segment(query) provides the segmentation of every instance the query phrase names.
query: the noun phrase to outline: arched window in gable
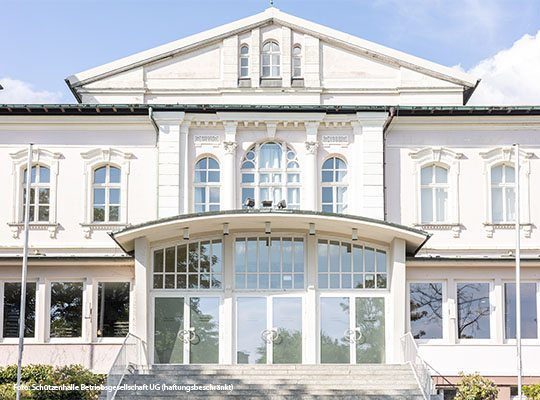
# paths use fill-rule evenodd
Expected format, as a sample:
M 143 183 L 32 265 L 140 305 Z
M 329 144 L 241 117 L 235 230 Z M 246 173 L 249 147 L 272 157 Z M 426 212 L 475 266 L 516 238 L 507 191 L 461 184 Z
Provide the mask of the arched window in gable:
M 275 41 L 269 41 L 263 45 L 261 54 L 262 58 L 262 78 L 280 78 L 280 48 L 279 44 Z

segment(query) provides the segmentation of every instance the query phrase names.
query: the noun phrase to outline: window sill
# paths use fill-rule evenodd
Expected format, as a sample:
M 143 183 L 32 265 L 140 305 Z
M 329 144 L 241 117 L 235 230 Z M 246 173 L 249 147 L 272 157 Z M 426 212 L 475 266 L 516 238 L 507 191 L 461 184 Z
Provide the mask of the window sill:
M 304 78 L 300 77 L 293 77 L 291 80 L 291 86 L 294 88 L 301 88 L 305 87 Z
M 49 233 L 49 237 L 52 239 L 56 238 L 57 230 L 60 225 L 57 223 L 46 222 L 29 222 L 29 230 L 38 230 L 42 231 L 47 230 Z M 24 225 L 26 224 L 22 223 L 8 223 L 8 225 L 11 229 L 12 235 L 13 238 L 18 239 L 20 236 L 20 232 L 24 230 Z
M 515 222 L 498 222 L 500 223 L 485 222 L 483 225 L 485 229 L 486 235 L 488 238 L 492 238 L 495 230 L 498 229 L 508 230 L 515 229 Z M 531 223 L 521 223 L 520 226 L 521 229 L 524 233 L 524 238 L 530 238 L 532 230 L 533 224 Z
M 243 88 L 251 88 L 251 80 L 250 78 L 242 77 L 238 79 L 238 87 Z
M 260 82 L 260 86 L 263 87 L 276 87 L 278 88 L 282 87 L 282 78 L 281 78 L 262 77 Z
M 424 230 L 440 230 L 438 231 L 447 230 L 452 230 L 454 238 L 459 238 L 463 226 L 459 223 L 445 223 L 441 222 L 439 223 L 414 223 L 413 226 L 420 228 Z
M 86 239 L 90 239 L 94 231 L 112 231 L 124 228 L 130 224 L 119 222 L 95 222 L 93 223 L 80 223 L 80 225 L 83 229 L 84 235 Z

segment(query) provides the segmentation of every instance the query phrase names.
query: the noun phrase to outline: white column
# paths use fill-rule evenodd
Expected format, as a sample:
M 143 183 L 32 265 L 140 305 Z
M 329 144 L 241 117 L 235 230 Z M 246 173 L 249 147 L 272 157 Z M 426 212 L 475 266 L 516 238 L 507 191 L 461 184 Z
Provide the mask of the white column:
M 237 190 L 236 179 L 237 172 L 236 163 L 236 150 L 237 146 L 236 139 L 236 135 L 237 121 L 228 121 L 224 122 L 225 132 L 225 140 L 223 144 L 225 151 L 221 176 L 222 197 L 221 202 L 221 210 L 230 210 L 238 208 L 236 197 Z
M 304 188 L 303 193 L 304 198 L 300 208 L 315 211 L 319 210 L 318 203 L 318 150 L 319 144 L 317 140 L 319 122 L 306 122 L 306 155 L 305 159 L 307 164 L 301 168 L 305 168 L 303 176 L 304 180 L 304 184 L 301 186 Z
M 362 210 L 361 215 L 372 218 L 384 220 L 384 169 L 383 130 L 387 117 L 387 113 L 367 112 L 358 112 L 357 115 L 358 120 L 362 127 L 362 167 L 361 171 L 362 175 Z
M 224 268 L 223 281 L 224 293 L 222 309 L 222 320 L 221 324 L 222 334 L 222 363 L 230 365 L 235 363 L 235 330 L 234 323 L 235 319 L 234 312 L 235 307 L 232 292 L 234 283 L 233 256 L 234 247 L 233 238 L 230 234 L 223 237 L 224 258 L 223 263 Z
M 180 208 L 180 175 L 181 171 L 180 144 L 180 126 L 184 118 L 184 112 L 155 112 L 154 117 L 159 127 L 159 133 L 157 141 L 158 163 L 157 169 L 158 181 L 158 218 L 162 218 L 177 215 Z
M 306 339 L 305 344 L 305 349 L 304 362 L 307 364 L 318 364 L 319 345 L 317 327 L 318 316 L 317 297 L 317 272 L 316 268 L 317 250 L 317 243 L 316 236 L 308 235 L 306 245 L 306 252 L 307 256 L 305 272 L 306 278 L 307 291 L 305 300 L 304 321 L 303 325 Z
M 150 257 L 150 252 L 148 243 L 145 237 L 135 238 L 135 259 L 134 272 L 135 276 L 134 285 L 134 309 L 132 313 L 134 317 L 134 334 L 144 341 L 146 345 L 147 352 L 151 351 L 149 342 L 150 334 L 149 330 L 150 320 L 150 314 L 149 310 L 151 306 L 148 294 L 149 294 L 151 278 Z M 149 353 L 139 363 L 144 364 L 149 362 Z
M 401 338 L 406 332 L 406 300 L 406 244 L 404 240 L 396 238 L 391 242 L 390 259 L 391 270 L 390 287 L 390 300 L 386 306 L 390 308 L 389 316 L 391 320 L 388 326 L 389 331 L 386 336 L 388 340 L 387 344 L 388 348 L 388 358 L 387 363 L 402 363 Z

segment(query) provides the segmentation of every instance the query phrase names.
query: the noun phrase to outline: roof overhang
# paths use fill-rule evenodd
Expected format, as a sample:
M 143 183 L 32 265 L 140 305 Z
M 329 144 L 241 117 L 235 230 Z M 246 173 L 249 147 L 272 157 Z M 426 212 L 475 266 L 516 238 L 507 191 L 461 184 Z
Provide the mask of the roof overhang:
M 271 232 L 284 234 L 291 233 L 310 233 L 310 223 L 315 224 L 316 235 L 326 235 L 348 239 L 352 239 L 352 228 L 357 229 L 358 235 L 358 240 L 383 245 L 388 245 L 396 238 L 405 240 L 406 246 L 407 255 L 415 255 L 431 235 L 427 232 L 397 224 L 374 219 L 356 216 L 321 212 L 290 210 L 243 210 L 223 211 L 180 215 L 131 226 L 119 231 L 109 234 L 126 253 L 134 252 L 136 238 L 144 237 L 151 245 L 171 241 L 181 240 L 184 236 L 184 229 L 189 228 L 189 238 L 194 239 L 223 234 L 224 223 L 228 224 L 229 233 L 233 234 L 238 233 L 265 234 L 266 223 L 271 222 Z

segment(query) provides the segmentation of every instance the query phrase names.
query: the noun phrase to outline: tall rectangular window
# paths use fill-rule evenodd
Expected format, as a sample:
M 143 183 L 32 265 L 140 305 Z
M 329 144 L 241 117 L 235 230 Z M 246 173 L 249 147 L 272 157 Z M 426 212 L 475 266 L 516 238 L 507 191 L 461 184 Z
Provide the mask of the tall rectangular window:
M 82 315 L 83 307 L 82 303 L 83 293 L 83 282 L 51 282 L 50 309 L 50 338 L 61 337 L 59 338 L 82 337 Z
M 536 283 L 521 283 L 521 337 L 525 339 L 535 339 L 538 337 L 537 318 L 537 305 L 536 298 L 537 292 Z M 516 287 L 515 283 L 504 283 L 505 312 L 505 339 L 516 339 Z
M 97 337 L 125 337 L 129 331 L 129 302 L 130 286 L 129 282 L 98 282 L 97 327 Z
M 14 338 L 19 336 L 20 301 L 21 301 L 21 282 L 6 282 L 4 285 L 4 294 L 3 327 L 3 338 Z M 26 287 L 25 322 L 24 337 L 35 337 L 35 312 L 36 290 L 36 283 L 27 283 Z
M 458 328 L 458 338 L 463 339 L 490 339 L 490 310 L 489 291 L 490 293 L 489 283 L 457 283 Z
M 442 283 L 429 283 L 410 283 L 410 326 L 412 335 L 417 339 L 442 339 L 442 304 L 443 300 L 442 291 Z

